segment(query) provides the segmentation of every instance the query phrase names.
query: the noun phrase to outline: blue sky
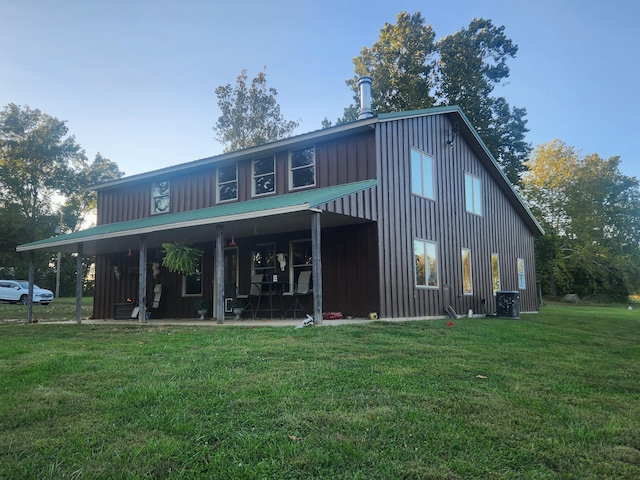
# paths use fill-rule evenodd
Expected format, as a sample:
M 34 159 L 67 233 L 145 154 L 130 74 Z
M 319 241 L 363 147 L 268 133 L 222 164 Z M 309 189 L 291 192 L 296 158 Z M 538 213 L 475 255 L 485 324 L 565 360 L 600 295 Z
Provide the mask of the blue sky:
M 594 1 L 554 0 L 519 1 L 509 0 L 370 0 L 305 0 L 181 0 L 169 1 L 109 0 L 0 0 L 0 108 L 10 103 L 30 106 L 65 121 L 91 161 L 97 152 L 114 161 L 128 176 L 221 153 L 223 148 L 215 140 L 212 129 L 219 114 L 214 91 L 217 86 L 233 82 L 244 68 L 252 79 L 266 64 L 268 84 L 278 90 L 277 100 L 286 119 L 300 121 L 296 134 L 319 129 L 325 116 L 334 122 L 353 98 L 344 81 L 353 75 L 352 59 L 376 41 L 385 22 L 394 23 L 399 11 L 421 12 L 440 38 L 468 25 L 473 17 L 491 18 L 519 48 L 518 56 L 510 61 L 511 75 L 507 84 L 496 90 L 513 106 L 526 107 L 529 130 L 528 139 L 534 146 L 557 138 L 585 153 L 598 153 L 601 157 L 620 156 L 622 173 L 640 178 L 640 160 L 636 144 L 639 130 L 638 62 L 640 3 L 627 0 Z

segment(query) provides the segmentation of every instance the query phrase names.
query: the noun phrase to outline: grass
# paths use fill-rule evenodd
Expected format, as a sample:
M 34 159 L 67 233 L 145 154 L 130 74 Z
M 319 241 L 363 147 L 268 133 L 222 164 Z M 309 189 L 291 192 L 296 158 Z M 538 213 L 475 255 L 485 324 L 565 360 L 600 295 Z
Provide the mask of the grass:
M 40 320 L 50 321 L 75 320 L 76 316 L 76 298 L 56 298 L 52 303 L 47 305 L 33 304 L 33 318 Z M 27 308 L 25 305 L 0 302 L 0 322 L 24 322 L 27 314 Z M 92 315 L 93 307 L 93 298 L 89 297 L 84 297 L 82 305 L 82 317 L 86 318 Z
M 131 325 L 0 325 L 0 478 L 80 479 L 171 478 L 287 479 L 302 478 L 351 479 L 563 479 L 640 478 L 640 311 L 616 307 L 546 305 L 538 315 L 523 315 L 523 319 L 458 319 L 451 328 L 442 320 L 401 323 L 372 322 L 367 324 L 305 329 Z

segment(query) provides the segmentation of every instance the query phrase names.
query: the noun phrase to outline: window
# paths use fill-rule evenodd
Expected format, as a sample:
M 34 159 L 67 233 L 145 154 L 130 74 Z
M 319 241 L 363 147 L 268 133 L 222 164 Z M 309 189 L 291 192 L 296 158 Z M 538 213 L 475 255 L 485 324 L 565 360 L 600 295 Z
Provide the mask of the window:
M 416 286 L 423 287 L 438 287 L 439 283 L 438 276 L 437 245 L 433 242 L 425 241 L 416 239 L 414 243 L 415 269 L 415 276 Z
M 191 275 L 184 275 L 182 283 L 182 296 L 202 296 L 203 292 L 202 287 L 202 258 L 201 256 L 198 265 L 196 268 L 196 273 Z
M 518 258 L 517 261 L 517 268 L 518 284 L 518 288 L 521 290 L 527 289 L 526 288 L 525 263 L 523 258 Z
M 431 199 L 435 199 L 434 188 L 434 174 L 433 170 L 434 166 L 433 158 L 425 153 L 412 148 L 411 151 L 411 171 L 412 193 L 418 195 Z
M 492 275 L 493 293 L 495 293 L 501 290 L 500 279 L 499 259 L 499 255 L 494 252 L 491 256 L 491 265 Z
M 232 165 L 220 166 L 217 170 L 217 187 L 218 185 L 217 198 L 218 203 L 237 199 L 237 164 L 230 164 Z
M 463 294 L 468 295 L 473 293 L 472 279 L 471 264 L 471 250 L 467 248 L 462 248 L 462 268 L 463 278 L 462 276 L 463 284 Z
M 275 274 L 276 255 L 274 243 L 269 243 L 267 244 L 258 244 L 255 251 L 252 252 L 252 274 Z
M 298 279 L 300 272 L 305 271 L 310 271 L 312 268 L 312 246 L 310 238 L 305 240 L 300 240 L 292 241 L 290 247 L 290 277 L 289 281 L 292 291 Z
M 290 153 L 290 188 L 292 189 L 301 188 L 307 186 L 311 186 L 315 185 L 315 151 L 314 147 L 309 147 L 304 149 L 292 151 Z
M 482 215 L 482 195 L 480 179 L 470 174 L 465 174 L 465 189 L 466 211 L 478 215 Z
M 169 181 L 160 181 L 162 182 L 152 183 L 152 214 L 162 213 L 169 212 L 170 208 L 170 186 Z
M 274 156 L 253 160 L 253 196 L 257 196 L 275 192 L 275 167 Z

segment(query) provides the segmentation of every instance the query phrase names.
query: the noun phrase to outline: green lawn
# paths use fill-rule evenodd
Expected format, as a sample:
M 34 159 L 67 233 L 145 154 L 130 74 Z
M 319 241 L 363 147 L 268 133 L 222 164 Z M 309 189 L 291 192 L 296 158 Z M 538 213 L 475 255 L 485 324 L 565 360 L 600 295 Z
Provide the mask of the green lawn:
M 21 479 L 215 478 L 330 479 L 556 479 L 640 478 L 640 308 L 549 305 L 539 315 L 523 315 L 523 319 L 459 319 L 450 327 L 442 320 L 401 323 L 372 322 L 367 324 L 305 329 L 131 325 L 0 324 L 0 478 Z
M 75 320 L 76 316 L 76 298 L 56 298 L 51 304 L 47 305 L 33 304 L 33 318 L 39 320 L 48 321 Z M 27 307 L 23 305 L 0 302 L 0 323 L 5 322 L 13 322 L 15 323 L 24 322 L 26 318 Z M 86 318 L 92 315 L 93 307 L 93 297 L 83 297 L 82 317 Z

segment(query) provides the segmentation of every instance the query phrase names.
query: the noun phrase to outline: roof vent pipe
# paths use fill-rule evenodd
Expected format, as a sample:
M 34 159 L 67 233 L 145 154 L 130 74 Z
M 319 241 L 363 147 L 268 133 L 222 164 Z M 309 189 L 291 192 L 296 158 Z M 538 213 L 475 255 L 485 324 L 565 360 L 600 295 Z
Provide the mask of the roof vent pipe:
M 371 109 L 371 77 L 363 76 L 358 81 L 358 85 L 360 92 L 360 109 L 358 117 L 359 120 L 373 117 L 374 115 Z

